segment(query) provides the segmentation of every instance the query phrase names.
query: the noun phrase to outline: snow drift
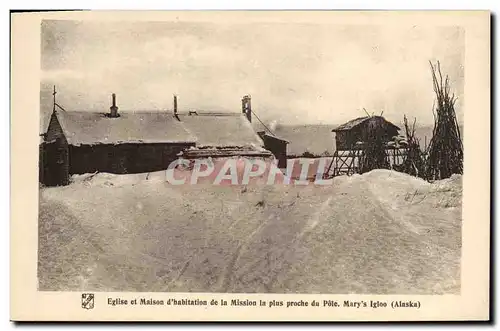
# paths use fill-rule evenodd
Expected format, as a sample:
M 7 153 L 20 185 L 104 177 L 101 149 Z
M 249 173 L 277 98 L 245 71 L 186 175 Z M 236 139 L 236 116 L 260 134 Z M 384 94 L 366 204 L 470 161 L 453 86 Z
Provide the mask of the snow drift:
M 336 177 L 330 186 L 267 186 L 263 185 L 231 186 L 198 185 L 174 187 L 166 184 L 160 174 L 140 175 L 118 175 L 98 174 L 90 178 L 80 177 L 67 187 L 41 189 L 39 217 L 39 281 L 41 290 L 228 292 L 403 294 L 460 293 L 461 223 L 462 184 L 460 175 L 431 184 L 408 175 L 386 170 L 376 170 L 362 175 Z

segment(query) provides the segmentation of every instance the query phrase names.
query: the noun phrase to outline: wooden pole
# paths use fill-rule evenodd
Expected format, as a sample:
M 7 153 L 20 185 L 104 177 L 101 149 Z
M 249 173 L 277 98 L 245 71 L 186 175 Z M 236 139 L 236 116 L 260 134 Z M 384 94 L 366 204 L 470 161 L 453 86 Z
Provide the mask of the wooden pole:
M 56 106 L 56 87 L 54 84 L 53 89 L 53 112 L 55 112 Z

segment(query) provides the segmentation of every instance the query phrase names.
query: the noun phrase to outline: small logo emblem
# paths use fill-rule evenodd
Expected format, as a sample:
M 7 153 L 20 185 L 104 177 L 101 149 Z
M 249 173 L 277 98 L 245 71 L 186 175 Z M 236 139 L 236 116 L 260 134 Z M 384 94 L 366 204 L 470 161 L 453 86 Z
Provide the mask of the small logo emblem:
M 82 294 L 82 308 L 87 309 L 93 309 L 94 307 L 94 294 L 90 293 L 86 293 Z

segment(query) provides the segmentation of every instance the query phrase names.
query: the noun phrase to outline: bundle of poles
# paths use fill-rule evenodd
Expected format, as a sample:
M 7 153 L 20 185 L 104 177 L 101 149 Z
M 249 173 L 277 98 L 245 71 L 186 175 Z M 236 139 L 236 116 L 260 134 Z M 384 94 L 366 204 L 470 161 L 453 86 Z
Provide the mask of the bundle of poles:
M 434 180 L 447 178 L 454 174 L 463 174 L 463 145 L 459 127 L 456 116 L 455 109 L 455 103 L 457 99 L 454 94 L 450 93 L 450 85 L 448 75 L 443 79 L 439 60 L 435 66 L 430 62 L 434 91 L 436 95 L 436 103 L 434 115 L 435 120 L 432 138 L 427 149 L 426 172 L 425 177 L 429 180 Z
M 418 139 L 415 135 L 416 118 L 415 118 L 411 127 L 405 114 L 404 119 L 404 124 L 407 143 L 407 152 L 405 161 L 403 162 L 401 171 L 417 177 L 425 177 L 425 158 L 423 153 L 420 148 L 420 143 Z
M 376 125 L 369 125 L 363 139 L 365 143 L 364 147 L 363 156 L 360 161 L 360 172 L 363 173 L 368 172 L 374 169 L 389 169 L 390 165 L 388 160 L 386 156 L 386 151 L 385 144 Z

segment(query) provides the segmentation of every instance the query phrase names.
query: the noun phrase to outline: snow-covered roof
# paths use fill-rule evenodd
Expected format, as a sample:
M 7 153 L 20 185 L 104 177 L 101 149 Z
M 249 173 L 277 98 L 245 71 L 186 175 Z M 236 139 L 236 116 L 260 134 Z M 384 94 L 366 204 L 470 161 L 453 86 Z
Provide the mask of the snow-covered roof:
M 204 112 L 199 111 L 195 114 L 178 114 L 179 119 L 184 126 L 192 135 L 196 137 L 196 145 L 202 147 L 207 147 L 230 146 L 236 147 L 251 146 L 263 146 L 263 142 L 254 130 L 251 124 L 243 113 L 226 113 Z
M 69 144 L 74 145 L 116 144 L 123 143 L 136 143 L 193 142 L 197 139 L 187 131 L 183 125 L 176 119 L 172 113 L 166 112 L 120 112 L 118 118 L 110 118 L 107 114 L 103 113 L 82 111 L 57 111 L 56 115 L 62 127 L 64 133 Z
M 172 112 L 160 111 L 137 111 L 133 112 L 125 111 L 119 112 L 119 117 L 110 119 L 109 114 L 103 113 L 83 111 L 57 111 L 56 114 L 69 144 L 74 145 L 116 144 L 123 143 L 159 143 L 192 142 L 201 147 L 222 147 L 226 146 L 237 147 L 251 146 L 257 148 L 263 146 L 263 142 L 243 113 L 229 113 L 197 112 L 197 114 L 178 114 L 178 120 Z
M 259 131 L 261 132 L 257 132 L 260 137 L 263 138 L 268 138 L 273 139 L 284 142 L 284 143 L 288 144 L 291 143 L 287 140 L 277 136 L 273 133 L 268 132 L 264 131 Z
M 364 117 L 360 117 L 347 122 L 343 124 L 332 130 L 333 132 L 350 130 L 355 127 L 365 122 L 366 120 L 371 119 L 376 119 L 374 118 L 380 119 L 384 121 L 398 130 L 400 130 L 401 129 L 381 116 L 366 116 Z

